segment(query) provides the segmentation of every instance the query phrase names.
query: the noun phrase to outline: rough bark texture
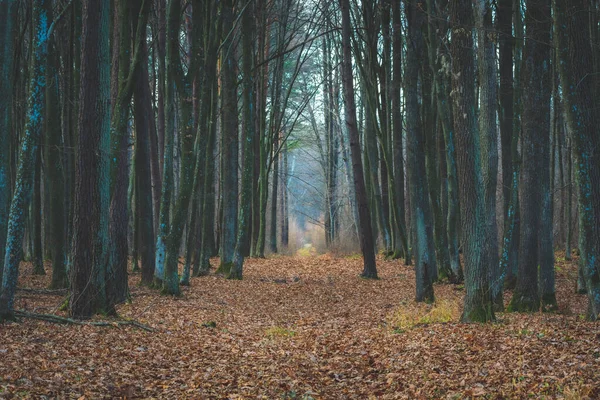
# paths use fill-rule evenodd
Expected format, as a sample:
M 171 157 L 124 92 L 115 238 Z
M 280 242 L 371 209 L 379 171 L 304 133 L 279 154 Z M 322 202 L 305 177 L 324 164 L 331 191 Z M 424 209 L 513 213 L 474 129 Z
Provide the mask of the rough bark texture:
M 540 301 L 538 286 L 538 266 L 541 261 L 540 245 L 542 237 L 542 207 L 540 207 L 540 199 L 544 204 L 543 191 L 543 184 L 549 180 L 550 107 L 551 80 L 550 54 L 551 28 L 550 0 L 528 0 L 525 17 L 526 31 L 526 38 L 523 56 L 522 82 L 523 88 L 522 151 L 520 211 L 521 223 L 519 262 L 516 287 L 509 307 L 510 311 L 539 311 Z M 546 263 L 548 257 L 544 255 Z
M 72 266 L 71 275 L 70 314 L 76 318 L 88 318 L 96 312 L 105 310 L 105 297 L 104 264 L 97 262 L 102 252 L 100 242 L 109 240 L 99 234 L 100 213 L 108 211 L 108 203 L 101 204 L 101 193 L 100 176 L 102 165 L 100 153 L 101 147 L 108 142 L 110 119 L 110 103 L 109 6 L 108 2 L 84 1 L 83 16 L 80 105 L 78 125 L 79 138 L 77 147 L 75 189 Z
M 489 270 L 482 253 L 487 236 L 485 220 L 485 203 L 480 151 L 475 112 L 475 91 L 473 77 L 475 73 L 472 29 L 473 25 L 473 10 L 470 0 L 452 0 L 451 8 L 452 40 L 451 44 L 452 66 L 452 91 L 453 111 L 456 135 L 456 144 L 457 166 L 462 219 L 461 223 L 464 246 L 465 278 L 465 290 L 464 309 L 461 319 L 465 322 L 486 322 L 494 319 L 494 311 L 492 305 L 489 281 Z

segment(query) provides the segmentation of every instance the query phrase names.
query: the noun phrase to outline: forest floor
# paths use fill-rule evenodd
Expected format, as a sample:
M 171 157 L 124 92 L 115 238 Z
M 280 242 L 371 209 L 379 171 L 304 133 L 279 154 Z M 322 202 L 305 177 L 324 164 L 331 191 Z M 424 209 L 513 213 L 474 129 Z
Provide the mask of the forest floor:
M 583 321 L 587 297 L 575 294 L 576 267 L 557 254 L 557 295 L 560 311 L 552 314 L 499 314 L 497 323 L 464 325 L 458 322 L 464 287 L 447 284 L 435 284 L 436 306 L 414 304 L 414 270 L 398 261 L 378 261 L 380 280 L 372 281 L 359 278 L 362 261 L 357 257 L 337 258 L 325 255 L 316 257 L 273 257 L 265 260 L 247 259 L 243 281 L 230 281 L 215 275 L 194 279 L 179 298 L 161 296 L 156 291 L 138 286 L 139 275 L 130 276 L 131 302 L 117 308 L 122 319 L 133 319 L 156 329 L 153 333 L 131 326 L 93 326 L 63 325 L 28 319 L 0 326 L 0 398 L 166 398 L 370 399 L 560 398 L 573 399 L 600 398 L 600 325 Z M 19 291 L 15 308 L 31 312 L 65 314 L 59 311 L 65 295 Z M 31 276 L 31 266 L 24 262 L 19 287 L 46 288 L 51 278 Z M 512 293 L 505 292 L 505 303 Z

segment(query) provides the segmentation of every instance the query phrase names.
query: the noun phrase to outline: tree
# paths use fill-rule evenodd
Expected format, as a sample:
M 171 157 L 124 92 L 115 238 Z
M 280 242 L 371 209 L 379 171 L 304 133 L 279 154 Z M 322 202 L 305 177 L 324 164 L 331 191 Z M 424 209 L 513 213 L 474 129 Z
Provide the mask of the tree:
M 151 285 L 153 280 L 155 261 L 155 244 L 153 204 L 151 160 L 151 150 L 150 137 L 156 133 L 153 127 L 154 114 L 152 108 L 152 99 L 149 84 L 148 71 L 144 66 L 148 60 L 147 48 L 144 40 L 143 45 L 140 72 L 137 76 L 137 83 L 134 89 L 135 146 L 135 177 L 136 205 L 139 230 L 138 235 L 140 244 L 139 251 L 141 258 L 141 282 L 145 285 Z
M 32 5 L 33 50 L 30 62 L 30 80 L 28 92 L 26 121 L 24 135 L 19 153 L 19 158 L 15 188 L 9 212 L 7 235 L 4 259 L 4 266 L 0 296 L 0 321 L 14 318 L 14 298 L 17 284 L 19 265 L 22 255 L 22 242 L 25 230 L 25 218 L 33 190 L 36 159 L 38 152 L 43 124 L 43 111 L 45 103 L 45 91 L 46 83 L 45 66 L 48 48 L 48 18 L 45 5 L 47 0 L 35 0 Z
M 597 160 L 600 156 L 600 139 L 597 133 L 599 121 L 597 112 L 599 80 L 593 72 L 597 70 L 591 45 L 590 28 L 587 10 L 589 3 L 581 0 L 570 1 L 554 0 L 554 39 L 556 43 L 561 84 L 563 91 L 563 98 L 567 123 L 572 136 L 573 150 L 576 159 L 575 167 L 579 192 L 578 206 L 580 215 L 579 245 L 580 249 L 582 271 L 589 302 L 587 317 L 591 320 L 598 320 L 600 313 L 600 164 Z
M 481 153 L 477 143 L 479 142 L 475 111 L 475 91 L 473 77 L 475 73 L 472 29 L 473 23 L 473 9 L 470 0 L 452 0 L 450 4 L 450 12 L 452 40 L 451 44 L 452 66 L 452 93 L 453 111 L 456 135 L 457 165 L 461 211 L 461 223 L 464 246 L 465 278 L 465 296 L 463 313 L 461 318 L 462 322 L 486 322 L 494 319 L 489 280 L 489 273 L 483 253 L 488 234 L 485 219 L 485 202 L 481 169 Z
M 109 312 L 106 296 L 106 264 L 102 262 L 108 241 L 107 230 L 99 229 L 100 221 L 100 214 L 108 212 L 107 194 L 109 187 L 102 183 L 101 174 L 108 174 L 106 162 L 102 160 L 103 154 L 107 154 L 110 134 L 110 103 L 109 8 L 109 3 L 86 0 L 83 5 L 82 26 L 80 105 L 78 124 L 78 142 L 76 156 L 76 165 L 74 215 L 70 303 L 70 314 L 76 318 L 88 318 L 97 312 Z
M 46 68 L 46 96 L 45 113 L 44 162 L 46 166 L 45 173 L 47 177 L 46 182 L 51 189 L 48 191 L 50 208 L 48 217 L 49 241 L 50 252 L 52 260 L 52 275 L 51 288 L 68 288 L 68 282 L 66 264 L 67 260 L 65 202 L 65 174 L 62 158 L 64 152 L 61 128 L 62 124 L 60 108 L 59 68 L 58 47 L 56 41 L 51 39 Z M 53 20 L 51 2 L 47 2 L 46 9 L 51 22 Z M 36 212 L 35 206 L 32 211 Z
M 492 297 L 496 310 L 503 311 L 503 281 L 500 275 L 499 266 L 496 209 L 496 197 L 498 166 L 497 126 L 497 83 L 496 50 L 491 31 L 493 30 L 492 17 L 492 5 L 490 0 L 478 0 L 476 8 L 476 22 L 478 33 L 478 67 L 480 88 L 479 92 L 480 98 L 479 124 L 482 167 L 485 202 L 485 217 L 488 235 L 484 250 L 485 264 L 489 266 Z
M 255 116 L 254 111 L 254 84 L 253 67 L 254 55 L 252 42 L 254 29 L 252 7 L 248 6 L 242 12 L 242 37 L 243 79 L 242 85 L 243 119 L 243 154 L 241 195 L 238 220 L 238 227 L 236 244 L 233 256 L 231 268 L 228 279 L 241 279 L 243 274 L 244 248 L 249 238 L 250 232 L 252 188 L 252 184 L 254 161 Z
M 423 54 L 423 39 L 421 31 L 424 20 L 422 11 L 417 9 L 416 4 L 411 1 L 406 1 L 406 8 L 408 23 L 408 44 L 405 80 L 406 114 L 408 156 L 409 188 L 414 224 L 413 224 L 415 243 L 416 301 L 434 302 L 433 284 L 434 276 L 433 271 L 437 269 L 434 249 L 432 245 L 433 229 L 433 224 L 430 204 L 428 196 L 428 187 L 426 175 L 424 133 L 421 123 L 418 100 L 419 66 L 419 59 Z
M 234 7 L 233 0 L 225 0 L 222 6 L 223 30 L 227 35 L 222 47 L 222 70 L 221 145 L 222 212 L 221 253 L 221 264 L 219 270 L 228 276 L 236 245 L 236 240 L 238 209 L 238 139 L 237 96 L 236 87 L 237 83 L 235 67 L 236 59 L 235 54 L 233 25 L 234 19 Z
M 13 88 L 13 40 L 14 32 L 13 21 L 15 20 L 17 9 L 17 0 L 0 2 L 0 20 L 5 21 L 0 32 L 0 57 L 3 61 L 0 71 L 1 75 L 0 80 L 0 92 L 4 94 L 0 99 L 0 143 L 4 143 L 0 148 L 0 255 L 4 258 L 6 242 L 6 236 L 8 225 L 11 196 L 10 173 L 10 168 L 11 140 L 10 136 L 11 126 L 11 105 L 10 100 L 12 96 Z M 4 265 L 3 258 L 0 261 L 0 282 L 2 282 Z
M 360 143 L 356 118 L 356 108 L 352 70 L 351 43 L 351 35 L 350 8 L 349 0 L 340 0 L 342 16 L 342 49 L 343 53 L 342 64 L 342 76 L 344 99 L 344 104 L 346 116 L 346 126 L 348 130 L 352 161 L 352 167 L 354 178 L 354 184 L 359 215 L 359 239 L 363 256 L 364 267 L 361 277 L 377 279 L 377 273 L 373 237 L 370 217 L 364 180 L 363 168 L 361 158 Z
M 548 234 L 548 230 L 543 230 L 542 219 L 543 207 L 538 206 L 541 198 L 545 205 L 543 187 L 549 184 L 550 104 L 551 85 L 550 50 L 551 31 L 552 23 L 550 9 L 550 0 L 528 0 L 525 14 L 526 38 L 523 56 L 524 62 L 522 73 L 523 95 L 522 138 L 522 153 L 520 210 L 521 222 L 519 261 L 516 287 L 508 310 L 531 312 L 539 310 L 540 302 L 538 287 L 538 264 L 542 263 L 541 269 L 553 268 L 552 248 L 542 247 L 542 236 Z M 551 252 L 550 260 L 543 250 Z

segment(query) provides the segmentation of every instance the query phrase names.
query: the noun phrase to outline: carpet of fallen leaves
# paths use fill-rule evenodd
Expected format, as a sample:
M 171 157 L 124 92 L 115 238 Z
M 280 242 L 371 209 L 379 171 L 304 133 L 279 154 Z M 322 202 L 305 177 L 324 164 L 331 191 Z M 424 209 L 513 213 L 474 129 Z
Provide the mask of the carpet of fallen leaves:
M 550 314 L 498 314 L 498 323 L 465 325 L 457 322 L 458 314 L 448 323 L 419 324 L 403 331 L 393 326 L 393 315 L 414 310 L 414 271 L 399 261 L 378 261 L 380 281 L 360 279 L 361 259 L 326 256 L 313 257 L 274 257 L 264 260 L 251 259 L 246 262 L 243 281 L 230 281 L 215 275 L 194 279 L 179 298 L 161 296 L 155 290 L 139 287 L 137 274 L 130 277 L 131 302 L 117 308 L 121 318 L 133 319 L 157 329 L 152 333 L 129 326 L 106 327 L 63 325 L 31 320 L 0 325 L 0 398 L 203 398 L 334 399 L 349 398 L 418 399 L 517 398 L 600 398 L 600 325 L 582 321 L 588 299 L 574 293 L 576 268 L 557 256 L 557 296 L 561 312 Z M 18 291 L 16 308 L 32 312 L 65 315 L 58 310 L 65 296 Z M 435 286 L 436 298 L 448 304 L 461 304 L 464 288 L 440 283 Z M 32 277 L 30 265 L 23 264 L 20 287 L 45 288 L 50 277 Z

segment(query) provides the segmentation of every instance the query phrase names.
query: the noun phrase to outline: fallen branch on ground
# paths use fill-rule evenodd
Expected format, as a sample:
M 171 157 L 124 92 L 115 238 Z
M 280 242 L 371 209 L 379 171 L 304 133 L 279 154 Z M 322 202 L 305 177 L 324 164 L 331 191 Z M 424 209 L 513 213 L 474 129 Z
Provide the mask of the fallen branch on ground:
M 39 294 L 52 295 L 63 295 L 67 293 L 67 289 L 46 289 L 26 288 L 17 288 L 17 291 Z
M 20 310 L 15 310 L 14 315 L 17 317 L 35 319 L 49 322 L 65 324 L 81 325 L 100 326 L 100 327 L 131 326 L 150 332 L 154 332 L 157 331 L 153 328 L 136 321 L 131 320 L 111 321 L 82 321 L 50 314 L 44 314 L 32 313 Z

